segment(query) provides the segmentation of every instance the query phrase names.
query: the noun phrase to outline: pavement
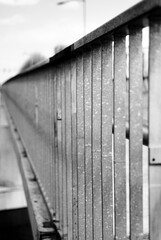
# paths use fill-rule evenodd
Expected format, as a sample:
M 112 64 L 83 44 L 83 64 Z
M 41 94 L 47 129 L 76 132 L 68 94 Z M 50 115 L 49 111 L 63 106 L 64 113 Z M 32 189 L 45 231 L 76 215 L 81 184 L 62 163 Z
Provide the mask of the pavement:
M 26 199 L 24 194 L 23 185 L 20 172 L 19 169 L 16 155 L 11 138 L 9 127 L 4 109 L 4 108 L 0 102 L 0 211 L 3 210 L 15 209 L 27 207 Z

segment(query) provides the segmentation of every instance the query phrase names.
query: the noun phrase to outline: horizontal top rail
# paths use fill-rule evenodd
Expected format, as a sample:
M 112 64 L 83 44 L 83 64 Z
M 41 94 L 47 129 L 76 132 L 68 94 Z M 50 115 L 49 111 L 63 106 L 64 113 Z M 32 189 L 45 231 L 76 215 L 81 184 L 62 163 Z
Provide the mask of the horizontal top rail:
M 107 34 L 114 33 L 116 29 L 117 31 L 124 26 L 125 28 L 125 33 L 128 33 L 126 28 L 127 24 L 130 25 L 136 25 L 140 24 L 142 27 L 146 27 L 148 24 L 148 22 L 145 18 L 142 22 L 143 17 L 148 17 L 154 11 L 155 16 L 161 12 L 161 0 L 144 0 L 135 5 L 114 18 L 101 26 L 95 30 L 85 36 L 81 39 L 74 43 L 72 47 L 74 51 L 75 50 L 89 43 L 92 43 L 94 40 L 99 39 L 103 36 Z M 136 21 L 137 18 L 138 19 L 138 23 L 132 21 Z
M 85 36 L 79 40 L 67 47 L 66 48 L 49 59 L 48 59 L 40 64 L 37 64 L 25 71 L 20 73 L 13 77 L 8 80 L 9 81 L 20 75 L 20 76 L 38 69 L 50 64 L 55 64 L 53 63 L 59 62 L 68 58 L 79 50 L 84 47 L 87 47 L 93 44 L 97 43 L 97 41 L 101 41 L 105 38 L 112 36 L 117 30 L 117 35 L 119 31 L 119 29 L 125 33 L 126 34 L 128 34 L 127 27 L 131 26 L 140 25 L 144 27 L 148 26 L 148 22 L 147 17 L 152 17 L 153 16 L 157 17 L 161 12 L 161 0 L 145 0 L 140 2 L 134 6 L 130 8 L 111 20 Z

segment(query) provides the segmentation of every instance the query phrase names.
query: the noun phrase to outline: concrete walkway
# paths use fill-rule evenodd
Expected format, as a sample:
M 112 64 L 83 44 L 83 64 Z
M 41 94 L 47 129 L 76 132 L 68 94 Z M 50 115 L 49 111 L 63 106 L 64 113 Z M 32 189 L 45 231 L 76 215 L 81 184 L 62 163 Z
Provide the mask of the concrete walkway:
M 22 181 L 18 165 L 16 156 L 11 139 L 10 132 L 4 109 L 0 102 L 0 211 L 3 210 L 15 209 L 27 207 Z
M 0 101 L 0 240 L 8 240 L 12 239 L 21 240 L 33 240 L 30 223 L 28 215 L 27 205 L 25 196 L 21 177 L 17 161 L 16 153 L 15 153 L 13 145 L 11 138 L 10 131 L 6 117 L 4 109 Z

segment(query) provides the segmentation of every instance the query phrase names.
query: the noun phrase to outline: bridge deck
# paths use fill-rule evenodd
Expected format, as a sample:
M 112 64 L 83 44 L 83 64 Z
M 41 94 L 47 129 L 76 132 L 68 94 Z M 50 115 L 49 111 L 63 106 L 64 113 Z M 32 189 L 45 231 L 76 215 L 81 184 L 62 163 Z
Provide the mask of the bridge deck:
M 11 209 L 22 208 L 27 207 L 22 181 L 19 169 L 18 167 L 17 158 L 14 150 L 12 140 L 11 142 L 10 132 L 7 120 L 5 114 L 4 109 L 1 105 L 0 108 L 0 210 L 6 210 Z

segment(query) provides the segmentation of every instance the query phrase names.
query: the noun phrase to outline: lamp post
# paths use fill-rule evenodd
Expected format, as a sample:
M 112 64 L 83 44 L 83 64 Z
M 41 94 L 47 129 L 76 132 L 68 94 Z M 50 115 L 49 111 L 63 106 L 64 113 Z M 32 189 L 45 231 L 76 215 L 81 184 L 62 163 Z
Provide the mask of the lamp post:
M 77 1 L 84 3 L 83 4 L 83 35 L 86 35 L 86 0 L 69 0 L 65 1 L 61 1 L 56 4 L 59 5 L 63 5 L 70 2 Z

